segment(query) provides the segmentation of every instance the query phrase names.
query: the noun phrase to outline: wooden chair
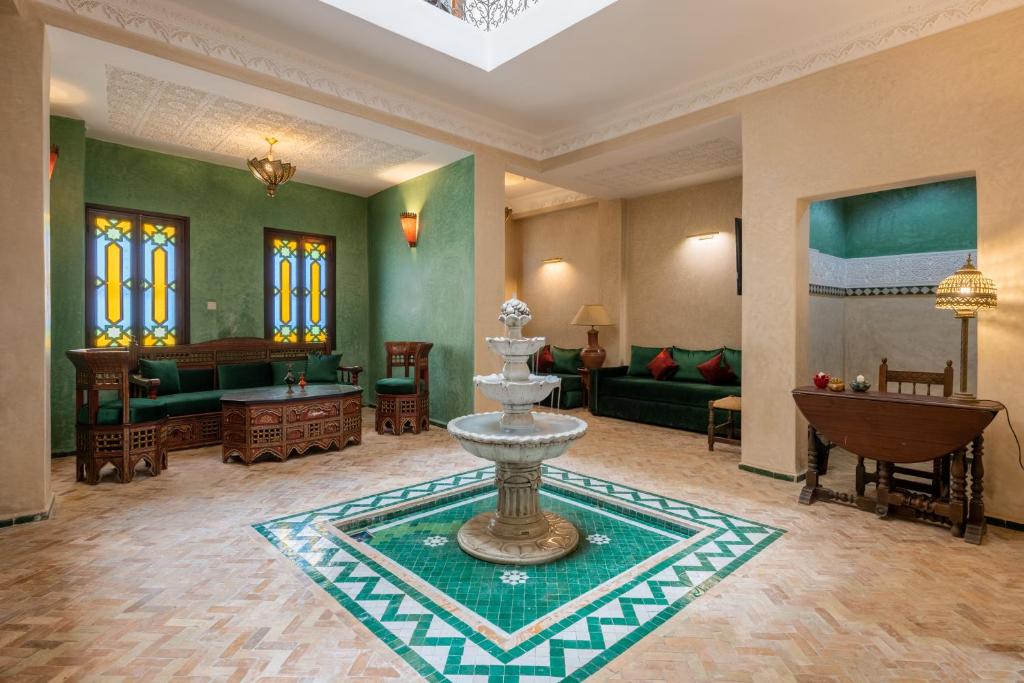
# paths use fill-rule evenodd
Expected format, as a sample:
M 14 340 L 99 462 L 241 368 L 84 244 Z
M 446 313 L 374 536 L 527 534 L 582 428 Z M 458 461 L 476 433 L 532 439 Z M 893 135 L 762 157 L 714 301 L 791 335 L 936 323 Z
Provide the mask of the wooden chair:
M 433 344 L 425 342 L 387 342 L 385 346 L 387 359 L 387 376 L 375 382 L 376 405 L 375 422 L 377 434 L 391 433 L 398 436 L 408 429 L 414 434 L 429 430 L 429 372 L 428 357 Z M 395 376 L 396 369 L 404 371 L 403 376 Z
M 121 484 L 132 481 L 138 463 L 143 460 L 154 477 L 167 467 L 167 454 L 163 434 L 166 423 L 166 409 L 147 399 L 130 399 L 131 369 L 137 366 L 136 352 L 131 349 L 82 349 L 68 351 L 67 355 L 76 369 L 75 405 L 76 425 L 76 480 L 92 484 L 99 483 L 101 469 L 108 463 L 114 466 Z M 101 391 L 117 393 L 116 399 L 100 404 Z
M 896 393 L 906 393 L 903 388 L 908 385 L 912 394 L 937 395 L 948 397 L 952 395 L 954 377 L 952 360 L 947 361 L 943 372 L 933 372 L 894 370 L 888 368 L 887 358 L 883 358 L 880 365 L 877 392 L 888 393 L 891 384 L 896 384 Z M 931 472 L 908 467 L 889 465 L 891 469 L 890 473 L 891 487 L 926 493 L 939 498 L 946 498 L 949 493 L 950 471 L 950 456 L 935 459 Z M 863 458 L 858 458 L 856 473 L 856 488 L 858 495 L 863 495 L 867 483 L 878 483 L 878 463 L 873 473 L 866 472 Z

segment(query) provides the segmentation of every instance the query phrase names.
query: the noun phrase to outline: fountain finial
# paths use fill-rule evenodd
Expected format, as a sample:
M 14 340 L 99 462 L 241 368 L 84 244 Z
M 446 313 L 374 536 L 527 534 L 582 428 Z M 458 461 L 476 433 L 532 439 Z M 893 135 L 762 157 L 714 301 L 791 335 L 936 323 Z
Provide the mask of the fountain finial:
M 530 310 L 527 304 L 513 296 L 513 297 L 502 304 L 500 313 L 498 320 L 508 328 L 523 328 L 532 318 Z

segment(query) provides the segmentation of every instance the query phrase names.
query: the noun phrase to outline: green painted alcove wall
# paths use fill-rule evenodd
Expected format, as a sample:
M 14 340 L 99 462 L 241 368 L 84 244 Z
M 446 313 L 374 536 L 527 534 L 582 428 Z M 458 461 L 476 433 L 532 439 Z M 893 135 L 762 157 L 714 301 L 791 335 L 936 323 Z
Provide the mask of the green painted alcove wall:
M 977 192 L 975 178 L 964 178 L 819 202 L 811 206 L 810 247 L 841 258 L 853 258 L 927 252 L 975 249 L 977 245 Z
M 431 419 L 440 422 L 471 412 L 473 404 L 474 328 L 474 158 L 468 157 L 369 197 L 368 217 L 371 308 L 371 366 L 366 386 L 372 390 L 372 382 L 385 375 L 386 367 L 383 346 L 385 341 L 428 341 L 434 344 L 430 359 Z M 399 215 L 404 210 L 420 214 L 420 238 L 417 248 L 409 248 L 400 227 Z
M 73 451 L 73 371 L 63 351 L 84 345 L 84 202 L 185 216 L 190 219 L 190 321 L 192 342 L 231 336 L 263 336 L 263 272 L 262 239 L 264 226 L 334 235 L 337 242 L 337 346 L 348 363 L 364 365 L 369 361 L 369 321 L 367 225 L 367 199 L 294 181 L 281 188 L 276 199 L 266 198 L 264 189 L 247 171 L 83 137 L 84 149 L 84 183 L 80 191 L 54 178 L 52 205 L 66 208 L 52 219 L 55 240 L 60 242 L 53 250 L 53 341 L 53 451 Z M 52 124 L 61 132 L 72 125 L 58 120 Z M 217 301 L 217 310 L 207 310 L 207 301 Z M 63 172 L 64 148 L 57 173 Z

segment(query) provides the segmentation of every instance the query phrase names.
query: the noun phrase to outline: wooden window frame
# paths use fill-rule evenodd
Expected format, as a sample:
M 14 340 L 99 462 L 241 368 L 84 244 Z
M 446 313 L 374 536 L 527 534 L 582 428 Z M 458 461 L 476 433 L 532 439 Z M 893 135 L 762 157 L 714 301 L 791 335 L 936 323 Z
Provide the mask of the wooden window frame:
M 96 312 L 93 291 L 97 274 L 95 268 L 95 243 L 92 216 L 97 213 L 130 218 L 135 221 L 132 239 L 133 251 L 131 265 L 131 278 L 134 285 L 141 280 L 141 274 L 144 270 L 141 232 L 143 220 L 149 218 L 161 221 L 176 221 L 182 225 L 175 251 L 177 285 L 175 289 L 178 325 L 178 334 L 174 345 L 190 344 L 190 246 L 189 237 L 190 217 L 150 211 L 143 211 L 99 204 L 85 203 L 85 338 L 87 347 L 95 347 L 94 324 Z M 144 308 L 144 297 L 135 295 L 140 289 L 133 287 L 131 297 L 133 338 L 141 345 L 141 330 Z
M 305 240 L 317 241 L 328 245 L 327 272 L 328 283 L 327 303 L 328 323 L 325 327 L 327 332 L 327 341 L 331 349 L 335 349 L 336 335 L 336 265 L 337 261 L 336 240 L 334 236 L 268 227 L 264 227 L 263 251 L 264 269 L 264 339 L 273 339 L 274 331 L 274 296 L 273 251 L 272 242 L 275 237 L 284 237 L 296 240 L 300 245 L 300 264 L 298 271 L 300 278 L 300 291 L 306 290 L 304 259 L 304 251 L 301 246 Z M 297 343 L 304 343 L 306 296 L 300 295 L 297 302 L 297 318 L 299 322 Z

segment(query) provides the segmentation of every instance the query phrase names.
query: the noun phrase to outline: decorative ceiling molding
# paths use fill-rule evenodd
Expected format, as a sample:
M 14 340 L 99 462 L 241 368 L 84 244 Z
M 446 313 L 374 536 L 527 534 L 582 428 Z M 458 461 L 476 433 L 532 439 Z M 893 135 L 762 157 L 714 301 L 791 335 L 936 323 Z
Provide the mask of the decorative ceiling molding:
M 135 34 L 238 66 L 391 115 L 428 126 L 444 132 L 532 158 L 539 157 L 539 138 L 529 133 L 435 100 L 396 89 L 379 80 L 322 63 L 314 58 L 262 37 L 257 40 L 216 21 L 178 7 L 172 11 L 166 4 L 145 0 L 35 0 L 40 4 L 113 26 Z
M 580 177 L 581 182 L 587 183 L 612 193 L 626 194 L 657 184 L 684 179 L 691 176 L 731 167 L 742 165 L 742 150 L 736 142 L 727 138 L 716 138 L 696 144 L 588 173 Z
M 608 140 L 749 94 L 764 90 L 801 77 L 1012 9 L 1024 6 L 1024 0 L 925 0 L 908 8 L 904 4 L 899 10 L 795 49 L 786 51 L 716 75 L 699 82 L 689 83 L 630 107 L 613 112 L 598 123 L 590 124 L 588 130 L 566 129 L 546 137 L 541 152 L 541 158 L 549 158 Z
M 457 136 L 537 160 L 556 156 L 602 142 L 773 86 L 1024 5 L 1024 0 L 923 0 L 908 7 L 905 3 L 891 13 L 809 44 L 679 88 L 609 114 L 600 121 L 587 123 L 547 135 L 537 135 L 421 95 L 414 95 L 367 76 L 343 70 L 261 37 L 258 41 L 206 17 L 147 0 L 35 0 L 40 4 L 118 27 L 129 32 L 242 67 Z
M 521 214 L 531 213 L 555 209 L 569 204 L 576 205 L 580 203 L 596 199 L 589 195 L 562 188 L 555 187 L 508 200 L 507 205 L 513 212 L 515 217 Z
M 106 70 L 106 91 L 109 123 L 117 132 L 136 137 L 224 155 L 242 160 L 262 150 L 262 140 L 269 135 L 283 141 L 279 149 L 304 172 L 340 179 L 353 176 L 376 175 L 393 167 L 422 158 L 424 152 L 265 108 L 257 107 L 208 92 L 107 65 Z

